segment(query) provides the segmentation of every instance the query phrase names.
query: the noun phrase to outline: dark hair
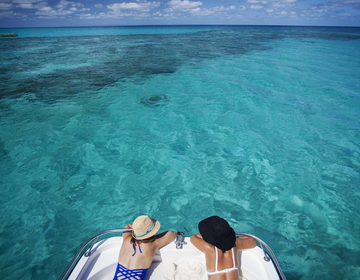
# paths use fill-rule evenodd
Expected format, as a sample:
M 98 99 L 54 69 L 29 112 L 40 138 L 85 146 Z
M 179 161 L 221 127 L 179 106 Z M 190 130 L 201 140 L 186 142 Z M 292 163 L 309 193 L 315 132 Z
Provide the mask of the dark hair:
M 227 252 L 225 251 L 221 249 L 220 249 L 223 253 Z M 236 242 L 233 247 L 231 249 L 236 247 Z M 227 251 L 228 251 L 228 250 L 227 249 Z
M 130 243 L 135 245 L 136 247 L 136 244 L 147 243 L 148 243 L 152 242 L 156 240 L 155 236 L 151 236 L 151 237 L 144 239 L 140 240 L 133 238 L 135 237 L 132 237 Z M 135 241 L 136 240 L 136 243 Z

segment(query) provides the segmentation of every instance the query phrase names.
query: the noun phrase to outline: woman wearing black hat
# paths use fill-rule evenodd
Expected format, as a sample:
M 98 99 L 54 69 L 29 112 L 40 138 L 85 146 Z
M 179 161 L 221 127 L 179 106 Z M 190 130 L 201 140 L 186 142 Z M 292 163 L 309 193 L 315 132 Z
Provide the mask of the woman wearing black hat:
M 209 279 L 228 280 L 239 279 L 239 274 L 237 254 L 238 250 L 254 248 L 256 245 L 256 240 L 250 237 L 236 237 L 235 231 L 230 226 L 227 221 L 217 216 L 212 216 L 200 222 L 199 227 L 200 234 L 193 234 L 190 239 L 194 246 L 204 253 L 205 253 L 206 263 Z

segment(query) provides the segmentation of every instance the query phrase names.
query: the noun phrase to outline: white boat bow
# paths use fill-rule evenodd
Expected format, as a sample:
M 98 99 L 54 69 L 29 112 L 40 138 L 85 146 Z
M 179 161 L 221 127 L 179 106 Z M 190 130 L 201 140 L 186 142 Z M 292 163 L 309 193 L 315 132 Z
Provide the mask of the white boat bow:
M 98 280 L 103 279 L 113 279 L 117 264 L 118 256 L 122 241 L 122 236 L 111 237 L 104 239 L 106 235 L 115 233 L 119 234 L 130 229 L 116 229 L 103 232 L 94 236 L 83 245 L 65 270 L 60 279 L 67 279 L 71 280 L 80 279 Z M 205 255 L 192 244 L 189 237 L 185 237 L 183 232 L 179 232 L 176 241 L 169 244 L 157 251 L 152 264 L 145 279 L 153 280 L 166 279 L 175 279 L 176 273 L 181 273 L 183 278 L 180 279 L 186 279 L 186 274 L 193 279 L 199 279 L 203 280 L 208 279 L 206 270 L 205 259 Z M 268 245 L 260 239 L 255 236 L 244 233 L 235 233 L 238 235 L 250 236 L 256 239 L 259 244 L 255 248 L 239 251 L 238 255 L 240 270 L 242 274 L 242 279 L 253 280 L 278 280 L 276 279 L 287 280 L 274 254 Z

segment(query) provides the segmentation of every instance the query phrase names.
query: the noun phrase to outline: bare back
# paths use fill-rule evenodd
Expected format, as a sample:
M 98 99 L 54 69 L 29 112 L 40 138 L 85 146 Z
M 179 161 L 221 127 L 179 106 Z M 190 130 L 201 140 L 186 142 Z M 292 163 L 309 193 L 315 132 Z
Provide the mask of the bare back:
M 213 252 L 209 252 L 206 256 L 206 267 L 208 272 L 212 272 L 216 271 L 216 255 L 215 250 L 217 250 L 218 257 L 217 264 L 217 271 L 221 271 L 223 270 L 233 268 L 235 260 L 235 267 L 239 268 L 238 267 L 237 251 L 236 246 L 231 250 L 223 252 L 223 251 L 211 245 L 210 245 Z M 214 280 L 239 280 L 239 270 L 233 270 L 225 273 L 221 273 L 213 275 L 209 275 L 209 279 Z M 233 257 L 232 250 L 234 253 L 234 260 Z
M 206 262 L 206 266 L 208 273 L 213 273 L 216 269 L 216 249 L 218 254 L 217 267 L 217 271 L 221 271 L 229 268 L 230 271 L 217 274 L 213 275 L 209 275 L 209 279 L 214 280 L 239 280 L 239 270 L 230 270 L 234 267 L 234 261 L 235 263 L 235 267 L 239 268 L 239 263 L 237 255 L 238 250 L 247 249 L 252 248 L 256 246 L 256 240 L 250 237 L 240 237 L 236 238 L 236 242 L 234 247 L 230 250 L 224 252 L 221 250 L 203 240 L 201 234 L 196 234 L 191 236 L 191 241 L 194 245 L 196 247 L 205 254 Z M 233 255 L 232 250 L 234 253 L 234 260 Z
M 135 248 L 135 256 L 131 256 L 134 254 L 133 244 L 130 243 L 131 238 L 124 241 L 119 254 L 118 262 L 124 266 L 129 269 L 145 269 L 149 268 L 151 264 L 157 250 L 156 244 L 152 242 L 140 244 L 141 254 L 139 248 L 139 243 Z
M 172 231 L 168 231 L 168 232 L 155 236 L 155 241 L 147 243 L 136 244 L 135 249 L 135 255 L 134 252 L 133 244 L 131 244 L 131 232 L 123 232 L 123 243 L 119 255 L 118 262 L 122 265 L 129 269 L 146 269 L 150 267 L 154 257 L 157 250 L 166 245 L 172 241 L 176 238 L 176 233 Z

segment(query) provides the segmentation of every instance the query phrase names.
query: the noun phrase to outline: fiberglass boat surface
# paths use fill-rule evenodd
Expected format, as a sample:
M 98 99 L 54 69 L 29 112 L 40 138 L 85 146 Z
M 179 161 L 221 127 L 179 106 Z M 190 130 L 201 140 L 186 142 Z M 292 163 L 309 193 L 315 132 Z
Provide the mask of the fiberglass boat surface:
M 60 279 L 87 279 L 91 280 L 106 279 L 113 279 L 117 264 L 118 255 L 122 242 L 122 237 L 118 236 L 112 237 L 97 241 L 101 237 L 108 233 L 128 231 L 125 229 L 120 229 L 101 233 L 93 237 L 86 243 L 82 247 L 64 272 Z M 205 255 L 201 252 L 190 242 L 190 238 L 183 235 L 183 233 L 178 233 L 177 240 L 158 250 L 149 269 L 145 279 L 155 280 L 164 279 L 176 279 L 176 274 L 182 274 L 182 279 L 186 279 L 186 275 L 195 279 L 203 280 L 208 279 L 205 263 Z M 252 249 L 244 250 L 238 252 L 239 263 L 242 279 L 255 280 L 265 280 L 286 279 L 273 253 L 268 245 L 258 238 L 247 234 L 241 233 L 241 235 L 247 235 L 256 238 L 259 245 Z M 85 248 L 92 242 L 91 246 L 84 252 Z

